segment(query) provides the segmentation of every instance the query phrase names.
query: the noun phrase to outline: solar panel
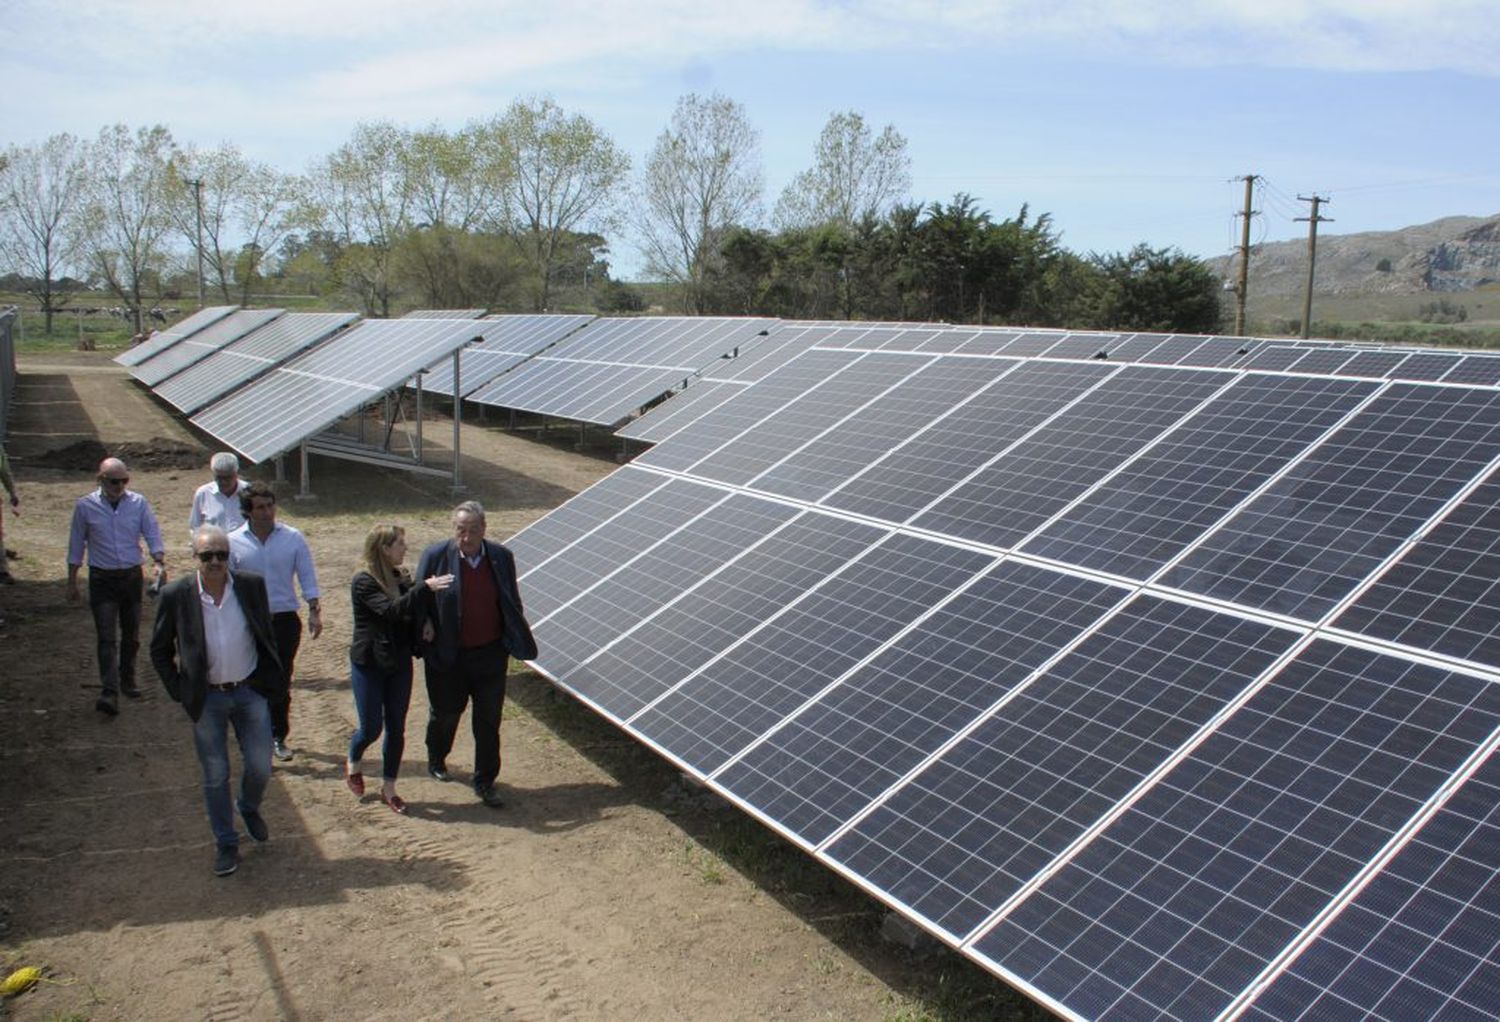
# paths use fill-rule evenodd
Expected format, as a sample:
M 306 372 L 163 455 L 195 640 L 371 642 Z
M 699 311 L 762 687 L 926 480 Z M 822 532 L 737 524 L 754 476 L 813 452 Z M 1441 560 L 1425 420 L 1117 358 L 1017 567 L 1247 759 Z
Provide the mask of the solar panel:
M 240 306 L 206 307 L 192 314 L 165 330 L 157 332 L 145 341 L 128 349 L 115 357 L 115 363 L 127 366 L 135 366 L 157 355 L 195 333 L 236 311 Z
M 308 351 L 194 415 L 190 421 L 254 462 L 260 462 L 288 450 L 390 390 L 446 354 L 452 353 L 476 337 L 476 323 L 469 320 L 368 320 Z
M 613 427 L 721 357 L 776 325 L 774 320 L 699 317 L 685 318 L 648 318 L 595 320 L 540 355 L 469 395 L 474 402 Z
M 154 393 L 185 413 L 191 414 L 355 322 L 359 317 L 354 313 L 288 313 L 269 324 L 228 344 L 154 387 Z
M 1500 831 L 1500 756 L 1500 388 L 1454 381 L 1469 356 L 1237 338 L 842 327 L 667 437 L 602 486 L 514 539 L 545 674 L 815 856 L 1052 1009 L 1074 1018 L 1472 1017 L 1500 998 Z
M 484 341 L 460 352 L 460 385 L 464 395 L 471 393 L 594 319 L 592 315 L 510 315 L 486 317 L 484 323 Z M 450 359 L 431 367 L 423 380 L 423 389 L 429 392 L 453 396 L 453 368 Z
M 754 338 L 735 358 L 719 360 L 704 371 L 700 379 L 690 381 L 685 388 L 616 431 L 622 437 L 656 443 L 663 440 L 693 423 L 744 388 L 784 365 L 816 343 L 822 343 L 838 332 L 847 330 L 847 326 L 782 324 L 763 337 Z
M 487 310 L 483 309 L 456 309 L 452 310 L 436 309 L 420 309 L 407 312 L 400 318 L 409 319 L 464 319 L 471 320 L 484 318 Z
M 283 309 L 258 309 L 237 311 L 195 332 L 178 343 L 132 368 L 132 376 L 148 386 L 154 386 L 237 340 L 284 315 Z

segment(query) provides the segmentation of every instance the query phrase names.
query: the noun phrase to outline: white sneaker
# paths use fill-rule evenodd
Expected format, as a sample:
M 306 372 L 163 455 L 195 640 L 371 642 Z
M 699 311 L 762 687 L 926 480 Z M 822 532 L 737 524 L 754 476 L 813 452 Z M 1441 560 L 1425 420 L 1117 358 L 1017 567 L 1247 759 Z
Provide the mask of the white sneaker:
M 277 760 L 284 761 L 291 761 L 294 757 L 294 752 L 282 740 L 273 740 L 273 755 Z

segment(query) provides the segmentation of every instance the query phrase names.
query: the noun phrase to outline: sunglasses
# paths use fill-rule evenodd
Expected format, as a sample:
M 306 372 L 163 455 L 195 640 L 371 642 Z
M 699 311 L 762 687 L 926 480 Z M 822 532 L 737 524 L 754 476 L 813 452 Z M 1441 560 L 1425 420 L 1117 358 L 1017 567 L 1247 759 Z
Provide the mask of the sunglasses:
M 103 477 L 102 480 L 103 484 L 108 485 L 114 485 L 116 484 L 123 485 L 129 482 L 130 476 L 125 476 L 123 477 Z
M 220 562 L 227 562 L 230 556 L 229 550 L 206 550 L 197 553 L 197 558 L 202 562 L 206 564 L 216 560 Z

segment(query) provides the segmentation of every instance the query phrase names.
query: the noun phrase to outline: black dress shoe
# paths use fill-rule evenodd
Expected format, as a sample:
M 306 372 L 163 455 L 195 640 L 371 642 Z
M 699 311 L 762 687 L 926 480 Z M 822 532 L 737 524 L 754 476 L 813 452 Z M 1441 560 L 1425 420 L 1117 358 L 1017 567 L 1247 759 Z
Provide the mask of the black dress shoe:
M 122 683 L 120 691 L 125 696 L 132 699 L 137 699 L 141 698 L 143 694 L 141 688 L 133 683 L 129 684 Z
M 96 710 L 112 717 L 118 714 L 118 708 L 116 695 L 112 692 L 105 692 L 96 700 L 95 707 Z
M 238 847 L 234 846 L 219 846 L 216 851 L 213 867 L 213 873 L 217 876 L 223 877 L 233 874 L 237 868 L 239 861 Z
M 430 776 L 439 781 L 444 782 L 448 782 L 453 780 L 453 776 L 447 769 L 445 765 L 429 763 L 427 769 Z
M 493 808 L 503 808 L 504 802 L 499 792 L 495 786 L 492 785 L 481 789 L 476 789 L 476 793 L 480 800 L 487 806 Z

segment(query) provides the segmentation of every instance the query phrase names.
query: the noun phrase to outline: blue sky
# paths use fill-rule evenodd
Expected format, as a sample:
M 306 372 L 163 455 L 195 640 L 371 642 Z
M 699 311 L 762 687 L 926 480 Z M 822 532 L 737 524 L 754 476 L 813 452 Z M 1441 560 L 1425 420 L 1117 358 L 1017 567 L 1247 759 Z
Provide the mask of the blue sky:
M 106 123 L 168 124 L 178 141 L 210 146 L 226 140 L 282 170 L 299 171 L 340 144 L 358 121 L 386 118 L 413 128 L 435 123 L 451 129 L 500 112 L 517 97 L 546 94 L 596 121 L 639 165 L 682 93 L 719 91 L 742 104 L 761 135 L 767 210 L 790 178 L 809 164 L 816 135 L 834 110 L 857 110 L 877 129 L 890 123 L 909 139 L 914 199 L 933 201 L 968 191 L 996 216 L 1050 212 L 1066 246 L 1078 252 L 1123 250 L 1140 241 L 1211 257 L 1231 250 L 1245 172 L 1265 176 L 1252 237 L 1267 241 L 1306 237 L 1298 194 L 1327 196 L 1325 234 L 1394 229 L 1447 216 L 1500 214 L 1500 19 L 1493 0 L 1255 0 L 1110 2 L 1083 0 L 813 2 L 809 0 L 510 3 L 503 0 L 264 0 L 242 5 L 203 4 L 200 0 L 0 0 L 6 43 L 0 51 L 0 143 L 33 143 L 61 130 L 92 138 Z M 614 264 L 626 276 L 640 263 L 627 234 L 614 235 Z

